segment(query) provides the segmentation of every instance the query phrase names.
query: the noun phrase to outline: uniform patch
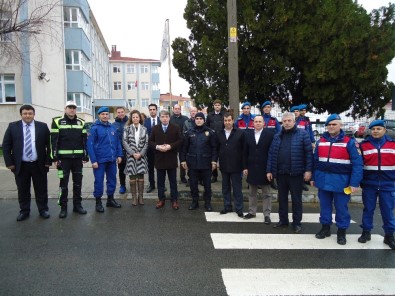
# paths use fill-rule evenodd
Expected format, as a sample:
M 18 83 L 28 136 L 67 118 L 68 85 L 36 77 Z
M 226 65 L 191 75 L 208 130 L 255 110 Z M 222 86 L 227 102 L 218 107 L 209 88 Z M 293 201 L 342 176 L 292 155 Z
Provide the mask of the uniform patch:
M 209 136 L 209 132 L 207 130 L 205 133 L 205 136 Z

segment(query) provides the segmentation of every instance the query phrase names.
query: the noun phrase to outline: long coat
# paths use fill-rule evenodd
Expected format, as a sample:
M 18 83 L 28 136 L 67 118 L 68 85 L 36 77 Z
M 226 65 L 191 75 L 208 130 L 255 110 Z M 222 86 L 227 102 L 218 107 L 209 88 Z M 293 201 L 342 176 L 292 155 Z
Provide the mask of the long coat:
M 178 150 L 183 141 L 180 129 L 177 125 L 169 123 L 166 133 L 163 131 L 162 124 L 157 125 L 153 127 L 151 134 L 149 138 L 149 145 L 155 152 L 155 169 L 174 169 L 178 167 L 178 160 L 177 153 L 178 155 Z M 162 145 L 164 144 L 168 144 L 171 146 L 171 150 L 164 152 L 155 149 L 157 145 Z
M 124 172 L 126 175 L 133 176 L 139 174 L 146 174 L 148 171 L 147 155 L 148 143 L 148 135 L 146 127 L 139 125 L 137 133 L 139 133 L 139 142 L 136 144 L 135 137 L 136 132 L 135 127 L 132 123 L 131 125 L 125 125 L 123 133 L 123 146 L 126 151 L 126 164 Z M 143 156 L 138 160 L 131 156 L 135 153 L 139 153 Z
M 247 183 L 254 185 L 266 185 L 270 184 L 266 176 L 266 169 L 268 158 L 269 150 L 274 136 L 273 132 L 268 129 L 263 128 L 257 145 L 256 143 L 254 130 L 245 132 L 244 151 L 243 163 L 244 169 L 248 169 Z
M 243 169 L 243 157 L 244 141 L 245 133 L 242 129 L 233 128 L 227 140 L 224 129 L 217 133 L 218 154 L 219 160 L 219 168 L 221 172 L 230 173 L 240 173 Z

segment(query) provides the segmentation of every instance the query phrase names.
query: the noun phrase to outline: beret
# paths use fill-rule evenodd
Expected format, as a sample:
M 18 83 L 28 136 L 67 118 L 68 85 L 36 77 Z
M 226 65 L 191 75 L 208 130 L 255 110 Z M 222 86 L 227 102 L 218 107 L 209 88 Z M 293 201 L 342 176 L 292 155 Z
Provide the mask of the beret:
M 306 104 L 302 104 L 300 105 L 299 106 L 299 110 L 306 109 L 307 109 L 307 105 Z
M 108 107 L 104 107 L 104 105 L 102 108 L 101 106 L 97 112 L 97 114 L 99 114 L 103 112 L 109 112 L 109 108 Z
M 331 114 L 327 119 L 325 123 L 325 125 L 326 127 L 329 123 L 330 122 L 334 120 L 340 120 L 341 122 L 341 119 L 339 115 L 335 113 L 336 114 Z
M 246 106 L 251 106 L 250 102 L 245 102 L 241 105 L 241 109 L 242 109 Z
M 290 108 L 290 112 L 294 112 L 295 110 L 299 110 L 299 106 L 294 106 Z
M 371 122 L 369 126 L 369 129 L 373 128 L 375 126 L 380 126 L 385 127 L 385 121 L 383 120 L 375 120 Z
M 271 105 L 271 101 L 267 100 L 269 101 L 265 101 L 261 106 L 261 108 L 263 108 L 268 105 L 272 106 Z

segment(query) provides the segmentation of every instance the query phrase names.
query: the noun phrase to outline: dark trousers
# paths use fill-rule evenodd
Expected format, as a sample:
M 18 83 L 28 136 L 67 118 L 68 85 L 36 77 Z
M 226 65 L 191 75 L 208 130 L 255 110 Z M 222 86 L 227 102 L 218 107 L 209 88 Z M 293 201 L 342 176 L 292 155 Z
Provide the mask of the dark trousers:
M 119 177 L 120 185 L 122 186 L 126 186 L 126 174 L 125 176 L 124 172 L 126 165 L 126 158 L 125 155 L 122 159 L 122 162 L 118 164 Z
M 47 173 L 42 173 L 37 164 L 37 162 L 22 162 L 19 175 L 15 175 L 15 178 L 18 191 L 18 199 L 20 206 L 20 213 L 30 213 L 31 194 L 30 190 L 31 186 L 31 181 L 33 181 L 33 185 L 37 207 L 39 212 L 48 211 L 48 200 Z
M 186 171 L 181 165 L 179 166 L 180 172 L 180 178 L 181 180 L 186 178 Z M 180 153 L 178 153 L 178 158 L 180 162 Z
M 155 156 L 154 151 L 150 146 L 147 151 L 148 169 L 149 185 L 150 187 L 155 188 Z
M 70 172 L 72 173 L 73 189 L 73 203 L 74 207 L 81 204 L 82 200 L 81 194 L 81 190 L 83 174 L 83 163 L 82 158 L 64 158 L 59 161 L 57 167 L 58 171 L 58 175 L 60 179 L 59 192 L 59 197 L 58 204 L 63 208 L 67 208 L 68 198 L 68 187 Z
M 232 209 L 231 194 L 231 188 L 233 188 L 234 201 L 235 211 L 238 213 L 243 211 L 243 204 L 242 181 L 242 177 L 240 172 L 236 173 L 228 173 L 221 171 L 222 177 L 222 192 L 224 199 L 224 209 Z
M 170 190 L 171 200 L 173 201 L 177 201 L 178 199 L 177 177 L 177 169 L 175 168 L 173 169 L 157 169 L 157 184 L 158 196 L 159 200 L 165 200 L 165 185 L 166 173 L 167 173 L 170 185 Z
M 303 179 L 303 175 L 293 176 L 283 174 L 277 176 L 278 193 L 279 207 L 279 218 L 280 222 L 287 224 L 289 223 L 288 214 L 288 194 L 290 191 L 292 203 L 292 216 L 293 220 L 292 225 L 295 226 L 301 226 L 302 216 L 303 211 L 302 208 L 302 203 Z
M 211 169 L 203 169 L 199 170 L 195 169 L 191 169 L 187 172 L 189 172 L 189 178 L 191 194 L 193 201 L 198 201 L 199 199 L 199 194 L 198 183 L 200 179 L 203 181 L 204 188 L 204 192 L 203 196 L 205 203 L 210 203 L 212 194 L 211 187 L 211 173 L 212 175 Z
M 216 178 L 218 177 L 218 171 L 216 167 L 212 172 L 212 176 Z

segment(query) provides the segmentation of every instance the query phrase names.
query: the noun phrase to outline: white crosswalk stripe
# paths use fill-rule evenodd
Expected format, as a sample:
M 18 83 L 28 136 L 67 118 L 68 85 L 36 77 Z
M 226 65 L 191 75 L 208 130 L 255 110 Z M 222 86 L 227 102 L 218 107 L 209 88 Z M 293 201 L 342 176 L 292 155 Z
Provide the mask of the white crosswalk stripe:
M 221 269 L 224 282 L 228 295 L 242 296 L 245 295 L 395 295 L 395 269 Z
M 219 212 L 205 212 L 207 222 L 232 222 L 255 223 L 262 223 L 264 219 L 263 213 L 257 213 L 255 218 L 245 219 L 238 217 L 236 213 L 229 213 L 221 215 Z M 319 214 L 313 213 L 304 213 L 302 223 L 319 223 Z M 273 223 L 278 223 L 279 219 L 278 213 L 272 213 L 270 217 L 272 222 Z M 292 221 L 292 212 L 289 215 L 289 221 Z M 335 214 L 333 214 L 333 220 L 335 220 Z M 351 220 L 351 223 L 356 223 L 355 221 Z

